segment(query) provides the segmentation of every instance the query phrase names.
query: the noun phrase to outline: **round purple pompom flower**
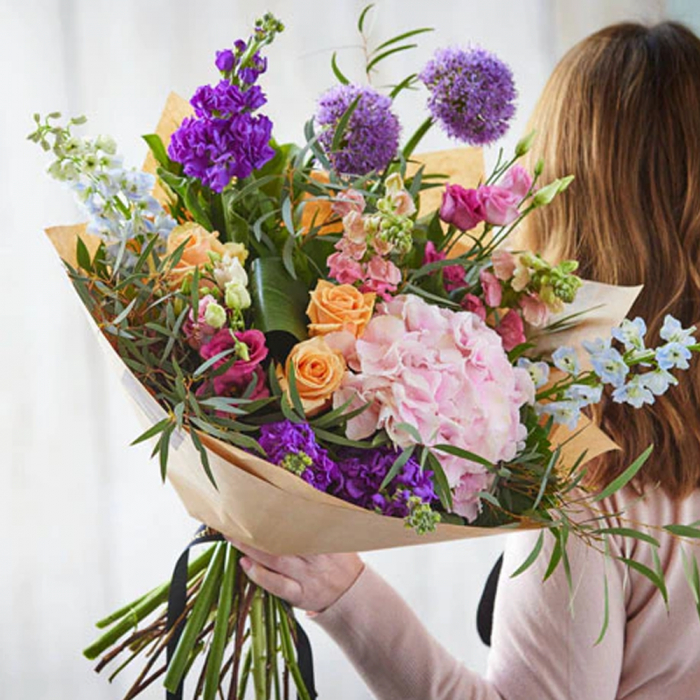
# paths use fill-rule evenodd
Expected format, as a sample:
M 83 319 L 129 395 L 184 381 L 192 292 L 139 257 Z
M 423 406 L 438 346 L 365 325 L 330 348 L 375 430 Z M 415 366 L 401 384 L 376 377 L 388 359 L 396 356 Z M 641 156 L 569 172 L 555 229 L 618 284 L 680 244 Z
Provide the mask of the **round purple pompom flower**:
M 438 50 L 424 68 L 419 76 L 430 91 L 428 107 L 433 117 L 452 138 L 477 146 L 489 144 L 504 136 L 515 113 L 515 100 L 517 93 L 510 68 L 494 54 L 479 48 L 465 49 L 447 48 Z
M 335 170 L 340 173 L 356 175 L 364 175 L 370 172 L 385 169 L 395 156 L 399 145 L 400 126 L 397 116 L 391 111 L 392 100 L 370 87 L 350 84 L 335 86 L 324 93 L 319 99 L 315 122 L 321 129 L 319 139 Z M 338 150 L 332 151 L 332 144 L 337 126 L 344 113 L 359 96 L 359 101 L 349 120 Z

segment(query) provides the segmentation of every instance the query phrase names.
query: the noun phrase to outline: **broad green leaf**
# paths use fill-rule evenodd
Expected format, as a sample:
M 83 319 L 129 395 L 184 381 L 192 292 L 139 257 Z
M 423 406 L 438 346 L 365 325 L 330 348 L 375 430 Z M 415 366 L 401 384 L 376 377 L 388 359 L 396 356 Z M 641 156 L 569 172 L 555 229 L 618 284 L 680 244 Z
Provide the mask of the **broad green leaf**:
M 158 163 L 165 168 L 169 170 L 171 169 L 172 163 L 168 155 L 160 135 L 154 134 L 142 135 L 143 139 L 147 144 L 151 152 Z
M 309 301 L 309 291 L 304 283 L 291 277 L 285 268 L 281 258 L 257 258 L 253 261 L 250 271 L 250 289 L 255 327 L 267 335 L 270 342 L 271 350 L 275 356 L 285 356 L 294 344 L 307 338 L 307 321 L 305 311 Z
M 83 240 L 78 236 L 77 241 L 76 254 L 77 262 L 80 268 L 87 272 L 91 272 L 93 268 L 88 249 Z
M 621 489 L 633 479 L 648 459 L 654 449 L 654 445 L 650 445 L 622 474 L 615 479 L 592 500 L 598 502 L 609 497 Z

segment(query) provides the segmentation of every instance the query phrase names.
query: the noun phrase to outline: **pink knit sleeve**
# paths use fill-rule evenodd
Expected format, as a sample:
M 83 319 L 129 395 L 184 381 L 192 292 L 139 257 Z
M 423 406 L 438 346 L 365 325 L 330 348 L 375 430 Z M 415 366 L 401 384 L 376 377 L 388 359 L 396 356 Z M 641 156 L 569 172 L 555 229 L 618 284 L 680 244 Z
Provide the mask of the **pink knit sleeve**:
M 340 646 L 378 700 L 562 700 L 614 700 L 621 669 L 625 616 L 621 581 L 616 568 L 608 572 L 610 619 L 608 632 L 602 644 L 594 646 L 603 618 L 603 557 L 578 542 L 571 541 L 568 549 L 575 588 L 575 618 L 570 616 L 568 587 L 562 569 L 543 584 L 542 578 L 547 562 L 546 550 L 536 565 L 514 580 L 508 575 L 524 561 L 536 541 L 537 533 L 522 533 L 509 536 L 495 612 L 493 646 L 486 679 L 463 666 L 433 638 L 398 594 L 372 569 L 367 567 L 352 587 L 331 607 L 314 618 Z

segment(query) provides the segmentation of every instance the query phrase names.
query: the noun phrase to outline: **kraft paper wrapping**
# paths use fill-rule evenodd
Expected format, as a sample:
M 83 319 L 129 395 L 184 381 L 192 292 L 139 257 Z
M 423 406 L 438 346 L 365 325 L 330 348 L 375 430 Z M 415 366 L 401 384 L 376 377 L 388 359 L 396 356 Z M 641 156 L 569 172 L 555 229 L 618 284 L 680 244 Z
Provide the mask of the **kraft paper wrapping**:
M 421 535 L 405 527 L 402 519 L 381 516 L 321 492 L 287 471 L 211 436 L 197 433 L 205 447 L 218 489 L 213 486 L 202 468 L 199 454 L 187 432 L 177 430 L 171 437 L 167 476 L 190 516 L 230 537 L 271 553 L 282 554 L 300 554 L 374 550 L 500 534 L 532 525 L 523 522 L 519 527 L 483 528 L 439 524 L 435 532 Z M 606 307 L 592 312 L 576 330 L 567 332 L 567 342 L 604 335 L 625 316 L 638 291 L 586 283 L 579 294 L 586 309 L 604 299 Z M 168 415 L 128 368 L 85 310 L 103 352 L 118 375 L 144 431 Z M 439 172 L 466 186 L 475 186 L 483 174 L 483 157 L 480 149 L 458 149 L 418 156 L 429 172 Z M 564 444 L 561 457 L 563 465 L 571 465 L 585 449 L 588 461 L 617 446 L 593 424 L 586 421 L 573 433 L 561 427 L 553 435 L 554 444 Z M 76 238 L 81 237 L 92 255 L 100 241 L 87 233 L 85 225 L 49 227 L 46 232 L 60 258 L 76 268 Z M 167 146 L 172 133 L 192 109 L 186 101 L 172 92 L 156 130 Z M 422 194 L 421 211 L 428 211 L 440 205 L 438 189 Z M 143 169 L 155 173 L 155 161 L 149 153 Z M 563 342 L 560 336 L 543 339 L 543 347 Z M 167 195 L 158 185 L 153 194 L 163 201 Z
M 172 435 L 167 476 L 191 516 L 228 536 L 271 553 L 282 554 L 297 554 L 375 550 L 501 534 L 518 528 L 481 528 L 439 524 L 435 532 L 422 535 L 406 528 L 401 519 L 380 516 L 317 490 L 287 471 L 208 435 L 198 433 L 207 452 L 218 490 L 209 481 L 201 465 L 199 454 L 187 433 L 178 431 Z M 86 310 L 86 314 L 105 355 L 118 375 L 144 430 L 163 419 L 167 414 L 123 362 Z M 564 428 L 558 428 L 552 437 L 555 444 L 566 443 L 562 451 L 562 464 L 572 464 L 585 449 L 588 460 L 617 447 L 604 433 L 591 423 L 581 423 L 574 434 Z M 95 242 L 82 225 L 50 228 L 47 233 L 56 250 L 70 264 L 75 264 L 75 244 L 79 234 L 90 248 Z M 618 321 L 626 313 L 627 294 L 623 292 L 624 303 L 617 304 L 617 288 L 609 287 L 606 292 L 610 310 L 604 317 L 606 322 L 615 315 Z M 604 334 L 608 329 L 589 323 L 589 330 Z

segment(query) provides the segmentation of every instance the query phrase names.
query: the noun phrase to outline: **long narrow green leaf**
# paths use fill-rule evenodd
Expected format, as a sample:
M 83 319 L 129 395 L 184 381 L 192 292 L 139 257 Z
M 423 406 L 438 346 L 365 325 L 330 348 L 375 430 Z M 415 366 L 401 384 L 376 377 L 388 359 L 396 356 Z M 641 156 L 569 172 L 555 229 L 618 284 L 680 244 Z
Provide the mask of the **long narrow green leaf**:
M 398 474 L 413 454 L 416 445 L 412 445 L 404 449 L 397 457 L 387 473 L 380 487 L 380 491 L 386 488 Z
M 217 544 L 215 553 L 207 571 L 190 615 L 187 620 L 173 657 L 169 664 L 164 683 L 165 688 L 171 692 L 175 693 L 185 673 L 198 636 L 201 631 L 212 608 L 223 568 L 225 550 L 229 545 L 225 543 Z
M 615 479 L 592 500 L 598 502 L 609 497 L 621 489 L 633 479 L 648 459 L 654 448 L 653 443 L 619 476 Z
M 676 536 L 695 539 L 700 539 L 700 529 L 686 525 L 674 524 L 666 525 L 663 529 Z
M 449 512 L 452 510 L 452 493 L 446 475 L 440 462 L 436 456 L 432 452 L 428 452 L 427 459 L 428 465 L 433 473 L 433 478 L 436 492 L 444 509 Z
M 340 150 L 345 132 L 349 122 L 363 95 L 359 94 L 348 107 L 340 118 L 335 130 L 331 146 L 331 151 L 334 152 Z
M 696 610 L 700 618 L 700 572 L 695 554 L 692 555 L 692 561 L 683 547 L 681 547 L 681 552 L 683 563 L 685 577 L 696 605 Z
M 366 72 L 369 73 L 376 65 L 390 56 L 397 53 L 412 49 L 417 48 L 418 44 L 409 44 L 406 45 L 395 47 L 377 55 L 368 62 L 366 66 Z
M 427 28 L 420 28 L 408 31 L 390 39 L 377 46 L 372 53 L 376 54 L 385 48 L 391 45 L 412 37 L 429 32 L 435 31 L 434 28 L 425 27 Z
M 543 578 L 543 582 L 547 580 L 552 576 L 560 561 L 562 556 L 562 549 L 560 540 L 557 534 L 551 531 L 555 538 L 555 543 L 552 551 L 547 569 Z
M 130 443 L 132 447 L 151 438 L 165 430 L 170 422 L 171 418 L 167 417 L 154 425 L 143 433 Z
M 236 348 L 234 347 L 221 352 L 210 358 L 196 368 L 192 375 L 193 379 L 199 377 L 217 362 L 226 357 L 231 355 L 236 352 Z
M 467 450 L 448 444 L 440 444 L 434 446 L 433 449 L 453 455 L 482 465 L 486 467 L 490 470 L 494 470 L 494 465 L 486 459 Z
M 595 534 L 608 535 L 616 535 L 636 539 L 647 543 L 655 547 L 659 547 L 660 545 L 659 541 L 650 535 L 630 528 L 620 527 L 609 527 L 597 530 Z
M 199 453 L 202 466 L 207 476 L 214 487 L 218 490 L 218 486 L 211 470 L 208 455 L 206 449 L 202 444 L 196 430 L 192 429 L 189 432 L 192 441 Z
M 364 28 L 364 24 L 367 16 L 370 10 L 374 7 L 375 3 L 371 3 L 364 7 L 360 14 L 358 21 L 358 31 L 363 34 Z
M 331 67 L 334 74 L 338 80 L 341 84 L 345 85 L 349 84 L 349 80 L 342 72 L 339 67 L 337 63 L 337 52 L 334 51 L 332 56 L 331 63 Z
M 646 578 L 659 590 L 667 606 L 668 604 L 668 594 L 665 582 L 659 574 L 645 565 L 631 558 L 617 557 L 617 558 L 631 568 L 638 572 Z
M 595 647 L 603 641 L 609 625 L 609 616 L 610 612 L 609 605 L 609 588 L 607 566 L 607 561 L 609 558 L 609 543 L 606 537 L 605 544 L 605 552 L 606 560 L 604 570 L 604 617 L 600 633 L 594 645 Z
M 533 565 L 537 559 L 543 547 L 544 539 L 544 531 L 541 531 L 533 549 L 523 563 L 509 578 L 515 578 L 523 573 Z

